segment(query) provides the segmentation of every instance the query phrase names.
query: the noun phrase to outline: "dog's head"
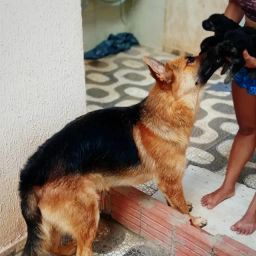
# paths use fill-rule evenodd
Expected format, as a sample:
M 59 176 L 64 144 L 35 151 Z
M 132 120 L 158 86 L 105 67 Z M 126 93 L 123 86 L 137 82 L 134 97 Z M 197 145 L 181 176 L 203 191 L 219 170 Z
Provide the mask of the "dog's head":
M 237 23 L 227 17 L 223 14 L 213 14 L 207 19 L 202 22 L 202 25 L 205 30 L 214 32 L 218 34 L 223 34 L 228 31 L 231 30 L 238 28 L 239 26 Z
M 224 65 L 225 61 L 225 60 L 224 56 L 220 53 L 220 49 L 218 46 L 210 48 L 207 52 L 206 52 L 201 55 L 201 63 L 198 74 L 198 78 L 200 83 L 205 84 L 210 78 L 217 69 Z
M 237 47 L 236 46 L 232 41 L 227 40 L 225 41 L 224 41 L 218 45 L 219 53 L 220 55 L 224 57 L 226 61 L 233 64 L 237 64 L 242 60 L 243 60 L 242 54 L 242 50 Z
M 144 60 L 151 72 L 151 74 L 156 81 L 156 85 L 164 92 L 171 94 L 176 98 L 182 97 L 183 95 L 187 94 L 195 88 L 195 87 L 200 88 L 202 85 L 197 83 L 198 79 L 198 74 L 200 59 L 199 57 L 185 56 L 174 60 L 169 61 L 164 64 L 150 57 L 145 57 Z

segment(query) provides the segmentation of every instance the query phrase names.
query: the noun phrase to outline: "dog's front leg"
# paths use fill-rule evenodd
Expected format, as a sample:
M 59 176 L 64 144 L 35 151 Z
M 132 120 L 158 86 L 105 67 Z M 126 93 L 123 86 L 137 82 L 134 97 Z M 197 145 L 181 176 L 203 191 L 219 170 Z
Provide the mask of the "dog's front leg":
M 202 228 L 203 227 L 207 224 L 207 222 L 204 218 L 192 216 L 189 212 L 190 212 L 192 205 L 186 202 L 182 186 L 182 176 L 172 177 L 173 176 L 164 175 L 160 175 L 158 178 L 158 186 L 161 191 L 166 197 L 169 204 L 173 207 L 179 210 L 182 214 L 189 214 L 192 225 L 198 227 Z
M 169 204 L 173 207 L 177 209 L 181 212 L 185 214 L 188 214 L 191 209 L 191 205 L 188 204 L 185 199 L 183 190 L 182 185 L 182 178 L 180 177 L 175 177 L 163 175 L 158 176 L 158 186 L 161 191 L 166 197 Z

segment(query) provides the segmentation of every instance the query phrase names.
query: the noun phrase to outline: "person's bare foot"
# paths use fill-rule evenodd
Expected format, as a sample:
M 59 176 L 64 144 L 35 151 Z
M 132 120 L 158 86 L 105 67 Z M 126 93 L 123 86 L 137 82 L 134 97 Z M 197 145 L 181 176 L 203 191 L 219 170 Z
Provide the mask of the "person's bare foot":
M 234 189 L 226 189 L 225 187 L 221 186 L 220 188 L 213 192 L 206 195 L 202 197 L 201 201 L 201 205 L 208 208 L 208 209 L 212 209 L 213 208 L 220 203 L 226 199 L 227 199 L 233 196 L 235 192 Z
M 254 196 L 254 197 L 250 204 L 248 209 L 243 217 L 236 223 L 231 227 L 231 229 L 239 234 L 248 235 L 253 233 L 256 229 L 256 192 Z
M 242 218 L 241 220 L 240 220 L 231 227 L 231 230 L 237 232 L 238 234 L 249 235 L 253 233 L 256 229 L 256 220 L 255 216 L 247 216 L 247 214 L 245 214 Z

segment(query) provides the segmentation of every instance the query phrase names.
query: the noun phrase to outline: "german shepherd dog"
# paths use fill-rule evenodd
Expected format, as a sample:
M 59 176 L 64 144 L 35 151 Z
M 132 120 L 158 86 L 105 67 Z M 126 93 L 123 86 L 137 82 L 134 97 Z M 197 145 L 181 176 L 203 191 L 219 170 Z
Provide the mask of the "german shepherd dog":
M 185 214 L 189 213 L 190 207 L 183 195 L 182 180 L 185 163 L 185 154 L 198 107 L 203 86 L 196 84 L 198 71 L 200 64 L 199 57 L 182 57 L 164 64 L 146 56 L 145 62 L 156 81 L 147 98 L 138 104 L 128 107 L 116 107 L 92 112 L 78 118 L 70 123 L 43 144 L 29 159 L 21 172 L 19 187 L 22 213 L 27 225 L 28 235 L 23 256 L 48 255 L 48 253 L 67 255 L 70 251 L 70 247 L 61 248 L 59 241 L 60 234 L 67 233 L 71 235 L 76 242 L 76 256 L 92 256 L 92 244 L 95 237 L 99 220 L 99 192 L 118 186 L 140 184 L 152 179 L 156 181 L 160 190 L 164 193 L 170 205 Z M 199 226 L 206 225 L 203 219 L 193 217 L 192 221 L 194 225 Z

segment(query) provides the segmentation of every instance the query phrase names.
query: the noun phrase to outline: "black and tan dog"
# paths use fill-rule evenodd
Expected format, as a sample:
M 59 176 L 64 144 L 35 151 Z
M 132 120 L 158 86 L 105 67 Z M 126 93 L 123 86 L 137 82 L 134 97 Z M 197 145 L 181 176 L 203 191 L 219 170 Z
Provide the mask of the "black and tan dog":
M 77 245 L 76 256 L 87 256 L 92 255 L 91 247 L 96 234 L 99 218 L 99 192 L 117 186 L 140 184 L 149 180 L 154 179 L 170 204 L 184 214 L 188 214 L 190 208 L 183 195 L 182 180 L 185 163 L 185 153 L 197 111 L 202 87 L 196 84 L 199 62 L 198 58 L 190 57 L 182 57 L 164 64 L 150 58 L 145 58 L 145 62 L 148 66 L 156 82 L 146 99 L 136 105 L 129 107 L 106 109 L 92 112 L 80 117 L 69 124 L 42 145 L 31 157 L 21 172 L 19 188 L 20 192 L 22 213 L 27 225 L 28 236 L 23 255 L 44 255 L 48 252 L 57 251 L 61 254 L 68 254 L 69 248 L 60 248 L 58 238 L 60 233 L 69 233 L 76 241 Z M 204 225 L 200 218 L 192 218 L 192 222 L 198 226 Z

